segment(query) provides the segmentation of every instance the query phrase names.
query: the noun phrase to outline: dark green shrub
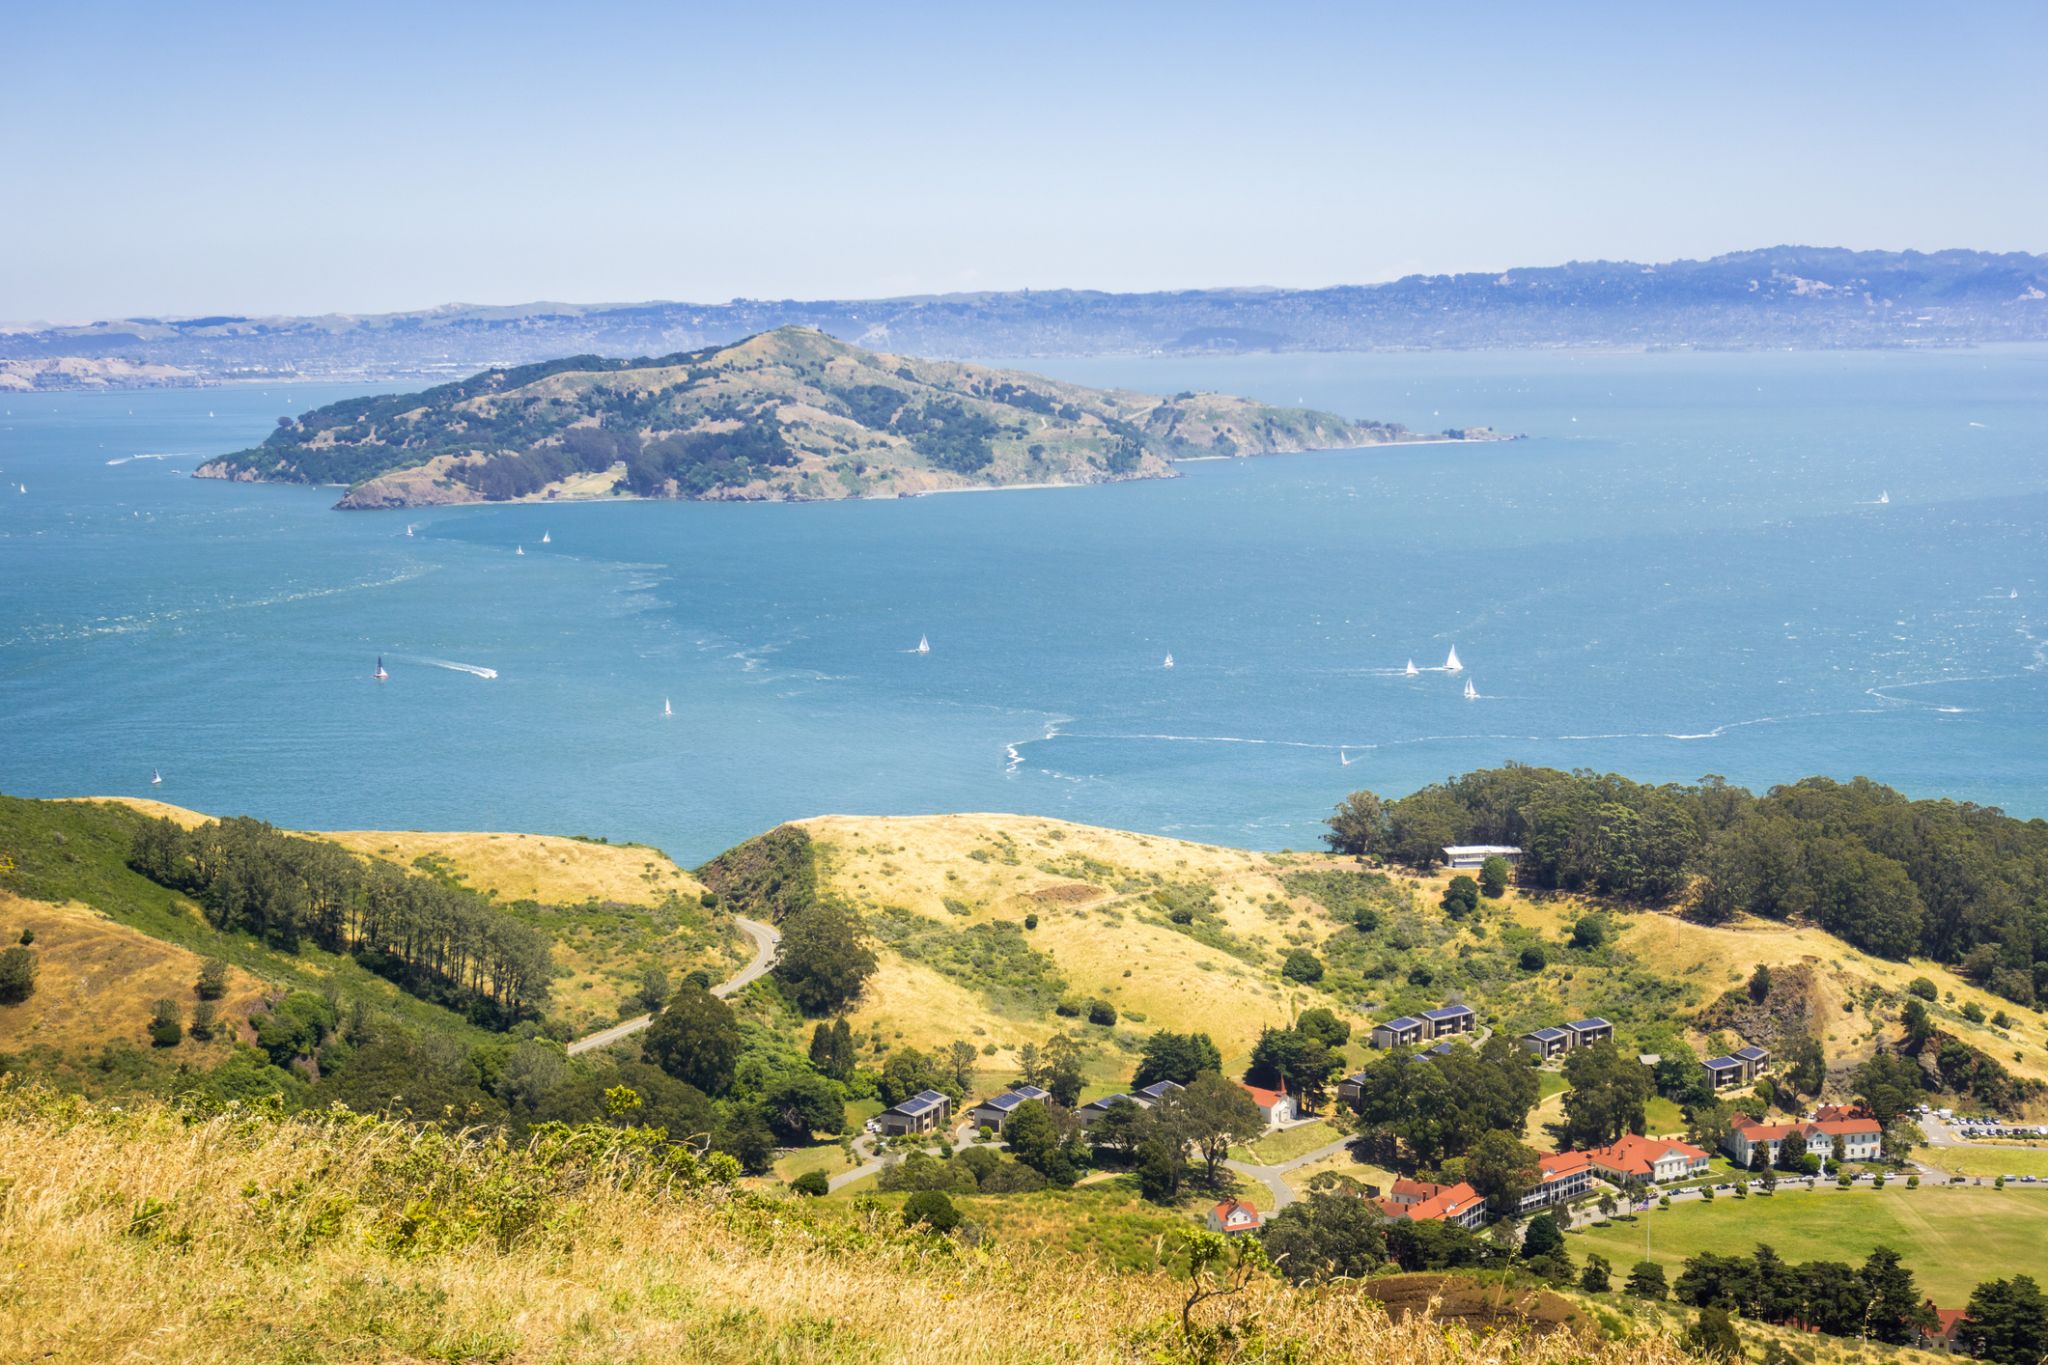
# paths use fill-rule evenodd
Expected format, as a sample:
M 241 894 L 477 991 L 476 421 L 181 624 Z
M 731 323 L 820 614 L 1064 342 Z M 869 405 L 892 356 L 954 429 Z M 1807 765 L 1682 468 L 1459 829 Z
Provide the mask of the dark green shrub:
M 804 1172 L 790 1182 L 790 1187 L 795 1194 L 812 1197 L 821 1197 L 829 1193 L 829 1180 L 822 1171 L 813 1170 Z
M 921 1190 L 910 1195 L 903 1208 L 903 1222 L 908 1227 L 916 1227 L 921 1224 L 930 1232 L 937 1234 L 948 1233 L 961 1222 L 960 1214 L 947 1195 L 939 1190 Z
M 151 1020 L 148 1031 L 153 1046 L 163 1048 L 176 1046 L 182 1041 L 184 1033 L 179 1006 L 176 1002 L 168 999 L 160 999 L 153 1004 Z

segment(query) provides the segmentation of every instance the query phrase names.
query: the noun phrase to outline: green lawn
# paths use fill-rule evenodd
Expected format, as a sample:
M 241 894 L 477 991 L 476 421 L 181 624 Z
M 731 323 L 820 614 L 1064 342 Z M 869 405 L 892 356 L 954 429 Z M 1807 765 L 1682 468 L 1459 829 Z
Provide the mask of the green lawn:
M 2048 1177 L 2048 1149 L 1985 1144 L 1957 1147 L 1924 1147 L 1916 1149 L 1915 1157 L 1953 1173 L 1989 1179 L 2003 1175 Z
M 1766 1241 L 1789 1261 L 1832 1260 L 1858 1264 L 1879 1244 L 1894 1248 L 1918 1277 L 1922 1290 L 1944 1306 L 1961 1306 L 1977 1283 L 2018 1273 L 2048 1278 L 2048 1244 L 2040 1235 L 2048 1220 L 2048 1191 L 2025 1188 L 1996 1191 L 1988 1186 L 1906 1189 L 1901 1178 L 1882 1191 L 1790 1192 L 1738 1200 L 1724 1194 L 1709 1205 L 1689 1202 L 1643 1214 L 1638 1221 L 1571 1233 L 1570 1244 L 1576 1257 L 1595 1250 L 1613 1262 L 1619 1272 L 1643 1258 L 1647 1233 L 1651 1257 L 1672 1267 L 1699 1250 L 1738 1255 Z
M 1539 1101 L 1561 1093 L 1568 1089 L 1568 1084 L 1561 1072 L 1546 1070 L 1538 1071 L 1539 1081 Z
M 830 1178 L 850 1168 L 838 1143 L 825 1143 L 793 1150 L 776 1159 L 773 1170 L 776 1178 L 786 1182 L 807 1171 L 816 1170 L 824 1172 Z
M 1231 1155 L 1236 1159 L 1258 1165 L 1273 1165 L 1298 1157 L 1334 1141 L 1342 1135 L 1328 1124 L 1320 1120 L 1266 1136 L 1246 1146 L 1233 1148 Z
M 1646 1133 L 1658 1136 L 1685 1133 L 1686 1127 L 1682 1110 L 1677 1104 L 1661 1096 L 1653 1096 L 1645 1105 Z

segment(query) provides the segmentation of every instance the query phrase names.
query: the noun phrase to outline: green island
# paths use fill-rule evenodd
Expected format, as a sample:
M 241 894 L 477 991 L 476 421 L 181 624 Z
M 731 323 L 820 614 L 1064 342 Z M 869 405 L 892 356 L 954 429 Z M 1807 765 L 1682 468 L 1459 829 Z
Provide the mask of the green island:
M 1514 766 L 1471 773 L 1394 801 L 1358 791 L 1333 812 L 1324 851 L 1258 853 L 1024 816 L 822 817 L 785 824 L 690 870 L 649 847 L 543 835 L 293 831 L 141 801 L 0 801 L 0 1251 L 11 1266 L 0 1321 L 10 1351 L 354 1359 L 899 1359 L 917 1325 L 974 1335 L 994 1360 L 1598 1360 L 1908 1361 L 1951 1346 L 2017 1365 L 2048 1331 L 2040 1145 L 1960 1141 L 1921 1106 L 2025 1118 L 2048 1109 L 2048 1030 L 2036 991 L 2048 825 L 1872 785 L 1812 779 L 1763 793 Z M 1444 846 L 1513 846 L 1518 855 L 1446 867 Z M 1443 1045 L 1375 1041 L 1414 1020 L 1441 1024 Z M 1749 1052 L 1771 1060 L 1729 1084 L 1713 1066 Z M 1738 1136 L 1770 1131 L 1783 1143 L 1739 1161 Z M 1566 1024 L 1588 1032 L 1555 1055 L 1542 1039 Z
M 1171 461 L 1432 441 L 1504 439 L 1486 428 L 1421 435 L 1398 425 L 1190 391 L 1170 397 L 1089 388 L 1025 373 L 871 352 L 804 327 L 786 326 L 731 344 L 657 358 L 624 360 L 585 355 L 480 374 L 423 392 L 348 399 L 288 418 L 260 446 L 210 460 L 196 477 L 346 486 L 343 509 L 630 497 L 729 500 L 825 500 L 1023 486 L 1086 484 L 1173 476 Z

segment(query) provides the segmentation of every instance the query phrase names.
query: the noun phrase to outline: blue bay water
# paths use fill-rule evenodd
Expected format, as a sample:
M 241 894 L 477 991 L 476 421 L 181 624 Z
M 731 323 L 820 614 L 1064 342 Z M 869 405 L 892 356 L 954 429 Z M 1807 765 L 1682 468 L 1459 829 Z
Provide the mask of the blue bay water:
M 1826 772 L 2048 816 L 2048 348 L 1961 352 L 1698 355 L 1503 353 L 1030 362 L 1061 377 L 1162 391 L 1210 387 L 1434 428 L 1482 423 L 1530 434 L 1516 444 L 1423 446 L 1184 465 L 1177 481 L 812 505 L 606 504 L 339 514 L 331 491 L 199 482 L 183 476 L 203 457 L 257 441 L 277 417 L 358 389 L 307 386 L 0 398 L 0 790 L 27 795 L 132 794 L 302 827 L 518 829 L 646 839 L 691 862 L 784 819 L 824 812 L 1024 811 L 1254 847 L 1310 846 L 1330 805 L 1358 785 L 1390 793 L 1508 758 L 1680 781 L 1715 772 L 1754 787 Z M 1467 673 L 1400 672 L 1439 664 L 1455 644 Z

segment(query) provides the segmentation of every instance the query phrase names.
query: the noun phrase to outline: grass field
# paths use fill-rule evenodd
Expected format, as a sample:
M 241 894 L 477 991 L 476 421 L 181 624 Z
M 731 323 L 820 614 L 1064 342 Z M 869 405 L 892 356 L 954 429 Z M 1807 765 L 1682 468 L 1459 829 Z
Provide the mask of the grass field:
M 1926 1186 L 1915 1191 L 1896 1181 L 1882 1191 L 1781 1192 L 1772 1198 L 1719 1198 L 1710 1204 L 1686 1203 L 1644 1214 L 1637 1223 L 1572 1232 L 1569 1246 L 1576 1257 L 1595 1250 L 1622 1269 L 1643 1258 L 1646 1231 L 1654 1259 L 1673 1267 L 1693 1253 L 1745 1254 L 1759 1242 L 1769 1243 L 1788 1261 L 1833 1260 L 1859 1264 L 1878 1244 L 1893 1247 L 1915 1273 L 1923 1291 L 1943 1306 L 1961 1306 L 1977 1283 L 2018 1273 L 2048 1279 L 2048 1243 L 2040 1236 L 2048 1224 L 2048 1191 Z
M 1297 1127 L 1270 1134 L 1240 1148 L 1233 1149 L 1232 1155 L 1237 1159 L 1259 1165 L 1272 1165 L 1296 1158 L 1336 1140 L 1341 1134 L 1327 1123 L 1319 1120 Z
M 1919 1159 L 1952 1173 L 1989 1179 L 2002 1175 L 2048 1177 L 2048 1149 L 1986 1144 L 1957 1147 L 1924 1147 L 1916 1149 L 1914 1155 Z

